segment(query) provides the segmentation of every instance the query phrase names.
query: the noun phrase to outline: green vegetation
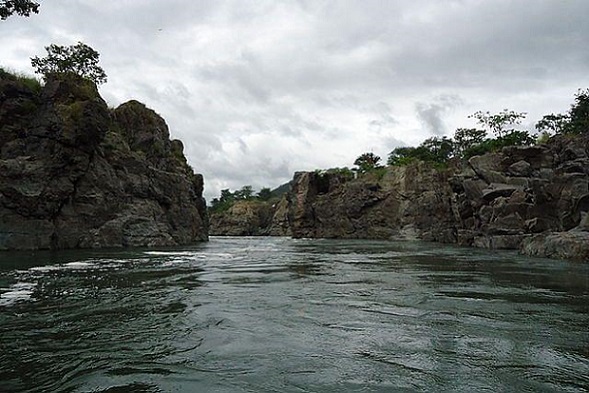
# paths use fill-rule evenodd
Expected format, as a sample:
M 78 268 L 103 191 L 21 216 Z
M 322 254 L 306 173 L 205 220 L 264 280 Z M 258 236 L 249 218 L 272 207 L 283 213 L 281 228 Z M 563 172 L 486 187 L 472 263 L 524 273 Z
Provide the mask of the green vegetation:
M 479 111 L 468 117 L 478 120 L 479 128 L 457 128 L 453 138 L 444 136 L 428 138 L 416 147 L 409 146 L 397 147 L 388 154 L 387 165 L 392 166 L 405 166 L 417 161 L 430 162 L 434 167 L 445 168 L 451 160 L 465 160 L 477 155 L 498 151 L 507 146 L 528 146 L 539 143 L 546 143 L 552 134 L 584 134 L 589 133 L 589 89 L 579 90 L 569 111 L 565 114 L 552 114 L 544 116 L 535 126 L 539 134 L 533 135 L 526 130 L 516 129 L 526 116 L 526 112 L 517 112 L 505 109 L 495 114 L 488 112 Z M 364 153 L 353 162 L 357 166 L 354 170 L 361 174 L 373 173 L 383 167 L 379 165 L 380 158 L 372 153 Z M 489 133 L 495 137 L 488 137 Z
M 572 105 L 568 113 L 564 114 L 555 114 L 545 115 L 536 125 L 536 129 L 542 132 L 561 134 L 584 134 L 589 133 L 589 89 L 579 90 L 575 96 L 575 101 Z
M 98 65 L 99 57 L 99 53 L 84 43 L 80 42 L 72 46 L 61 46 L 53 44 L 45 48 L 49 54 L 46 57 L 40 58 L 36 56 L 31 59 L 31 63 L 36 73 L 41 74 L 45 80 L 50 74 L 66 74 L 71 73 L 92 81 L 98 85 L 107 82 L 107 77 L 103 69 Z
M 258 191 L 257 198 L 263 201 L 267 201 L 271 199 L 273 196 L 272 192 L 270 188 L 264 187 L 259 192 Z
M 0 19 L 3 20 L 14 14 L 27 17 L 32 13 L 38 13 L 39 3 L 34 1 L 26 0 L 0 0 Z
M 497 114 L 492 114 L 489 112 L 478 111 L 468 117 L 477 119 L 478 123 L 494 133 L 499 139 L 514 131 L 514 126 L 521 124 L 521 120 L 526 117 L 526 112 L 516 112 L 505 109 Z
M 41 81 L 33 76 L 31 76 L 18 72 L 16 72 L 0 67 L 0 79 L 8 79 L 16 81 L 20 83 L 36 93 L 39 93 L 42 87 Z
M 226 211 L 238 201 L 248 201 L 269 202 L 280 197 L 280 194 L 266 187 L 262 188 L 257 194 L 254 194 L 254 188 L 250 185 L 245 185 L 240 189 L 233 192 L 229 189 L 225 189 L 221 190 L 220 198 L 213 198 L 209 210 L 210 212 L 215 213 Z
M 369 153 L 363 153 L 355 160 L 354 164 L 357 168 L 353 169 L 359 173 L 365 173 L 381 167 L 383 166 L 379 164 L 382 159 L 371 152 Z
M 350 169 L 347 167 L 334 167 L 336 168 L 332 168 L 325 170 L 318 169 L 314 171 L 318 176 L 323 176 L 327 174 L 335 174 L 340 175 L 346 178 L 354 178 L 355 174 L 354 173 L 355 170 Z
M 515 126 L 520 124 L 526 113 L 511 111 L 506 109 L 496 114 L 479 111 L 468 117 L 476 119 L 483 129 L 473 128 L 459 128 L 455 131 L 454 138 L 442 137 L 434 137 L 427 139 L 417 147 L 398 147 L 389 154 L 387 164 L 394 166 L 403 166 L 415 161 L 431 162 L 434 166 L 444 168 L 451 159 L 467 159 L 473 156 L 497 151 L 506 146 L 524 146 L 534 144 L 535 140 L 526 130 L 515 130 Z M 489 131 L 494 134 L 496 138 L 487 138 Z
M 426 139 L 419 147 L 400 147 L 396 148 L 389 154 L 387 162 L 388 165 L 397 166 L 403 166 L 415 161 L 422 161 L 431 162 L 437 164 L 445 164 L 448 160 L 454 156 L 454 142 L 450 139 L 446 137 L 433 137 Z

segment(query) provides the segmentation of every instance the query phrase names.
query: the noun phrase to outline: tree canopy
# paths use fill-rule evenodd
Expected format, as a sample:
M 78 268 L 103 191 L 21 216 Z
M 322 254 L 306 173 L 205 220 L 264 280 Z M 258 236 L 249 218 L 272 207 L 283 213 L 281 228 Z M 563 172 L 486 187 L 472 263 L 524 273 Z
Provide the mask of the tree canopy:
M 3 20 L 14 14 L 27 17 L 32 13 L 38 13 L 39 3 L 35 1 L 25 0 L 0 0 L 0 19 Z
M 582 134 L 589 133 L 589 88 L 584 90 L 580 89 L 575 96 L 575 100 L 566 114 L 553 114 L 545 115 L 541 120 L 536 123 L 536 129 L 542 132 L 570 134 Z
M 380 157 L 371 152 L 367 153 L 362 153 L 353 163 L 357 166 L 356 170 L 360 173 L 363 173 L 382 167 L 379 163 L 381 159 Z
M 526 112 L 517 112 L 506 109 L 496 114 L 492 114 L 489 112 L 477 111 L 468 118 L 475 118 L 483 126 L 487 128 L 491 131 L 498 137 L 502 137 L 514 130 L 513 126 L 521 124 L 521 120 L 526 117 Z
M 82 77 L 90 80 L 97 84 L 101 84 L 107 82 L 107 76 L 103 69 L 98 64 L 100 54 L 85 43 L 79 42 L 75 45 L 69 46 L 63 46 L 52 44 L 45 48 L 49 54 L 43 58 L 36 57 L 31 58 L 31 63 L 36 73 L 40 74 L 46 79 L 48 75 L 53 74 L 73 73 Z
M 250 185 L 244 185 L 242 188 L 233 192 L 229 189 L 222 189 L 218 198 L 213 198 L 211 201 L 210 212 L 221 212 L 228 209 L 238 201 L 262 201 L 266 202 L 278 196 L 269 188 L 263 187 L 255 196 L 253 187 Z

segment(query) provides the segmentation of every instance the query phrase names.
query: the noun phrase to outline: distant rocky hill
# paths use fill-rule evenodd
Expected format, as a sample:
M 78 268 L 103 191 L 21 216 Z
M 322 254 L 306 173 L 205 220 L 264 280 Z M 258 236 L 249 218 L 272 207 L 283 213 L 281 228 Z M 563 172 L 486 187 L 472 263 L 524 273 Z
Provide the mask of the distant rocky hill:
M 137 101 L 130 101 L 113 110 L 108 108 L 93 83 L 78 77 L 61 75 L 51 77 L 39 92 L 8 74 L 2 73 L 0 77 L 0 250 L 15 249 L 45 249 L 180 245 L 208 239 L 205 201 L 202 197 L 203 178 L 192 170 L 184 158 L 182 142 L 176 140 L 170 141 L 167 125 L 161 117 Z

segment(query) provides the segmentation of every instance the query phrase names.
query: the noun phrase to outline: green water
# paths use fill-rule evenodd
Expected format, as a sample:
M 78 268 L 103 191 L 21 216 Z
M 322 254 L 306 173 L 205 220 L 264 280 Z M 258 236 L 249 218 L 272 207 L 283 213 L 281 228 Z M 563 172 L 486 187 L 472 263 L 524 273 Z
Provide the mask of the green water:
M 184 249 L 0 254 L 0 392 L 438 392 L 445 391 L 534 392 L 589 391 L 589 265 L 523 257 L 510 253 L 496 253 L 424 243 L 374 241 L 296 240 L 284 238 L 212 238 L 210 243 Z

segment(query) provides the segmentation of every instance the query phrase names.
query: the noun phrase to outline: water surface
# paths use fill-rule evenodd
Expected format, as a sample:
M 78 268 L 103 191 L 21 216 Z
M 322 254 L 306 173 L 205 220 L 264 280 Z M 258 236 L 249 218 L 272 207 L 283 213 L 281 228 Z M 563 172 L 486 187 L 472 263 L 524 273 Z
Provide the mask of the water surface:
M 0 392 L 303 392 L 522 391 L 569 392 L 589 391 L 589 266 L 585 264 L 522 257 L 510 252 L 493 252 L 414 242 L 327 240 L 296 240 L 284 238 L 212 238 L 209 243 L 182 249 L 0 253 Z

